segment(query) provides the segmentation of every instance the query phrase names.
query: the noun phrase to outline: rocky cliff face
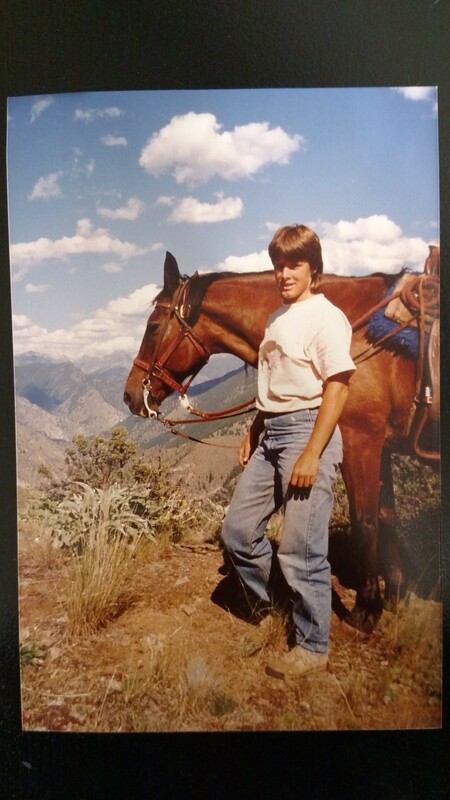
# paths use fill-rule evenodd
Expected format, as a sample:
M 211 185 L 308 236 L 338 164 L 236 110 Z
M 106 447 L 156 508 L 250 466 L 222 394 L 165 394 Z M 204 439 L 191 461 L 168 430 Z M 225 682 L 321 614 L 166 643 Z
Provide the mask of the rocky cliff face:
M 127 371 L 125 367 L 109 370 L 107 376 L 99 376 L 95 373 L 86 373 L 70 361 L 56 362 L 34 354 L 18 359 L 15 368 L 16 404 L 16 443 L 18 484 L 32 484 L 36 482 L 39 464 L 45 464 L 53 472 L 64 468 L 64 451 L 75 434 L 82 434 L 88 437 L 99 434 L 121 424 L 128 415 L 122 400 L 122 393 Z M 108 398 L 112 398 L 114 402 L 108 402 Z

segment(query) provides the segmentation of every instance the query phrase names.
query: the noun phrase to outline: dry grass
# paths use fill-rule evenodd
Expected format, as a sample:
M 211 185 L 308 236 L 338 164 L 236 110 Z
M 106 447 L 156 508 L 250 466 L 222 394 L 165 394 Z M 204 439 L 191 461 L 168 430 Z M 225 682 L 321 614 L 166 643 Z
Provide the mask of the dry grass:
M 45 521 L 34 521 L 28 520 L 22 522 L 20 526 L 19 539 L 26 543 L 25 549 L 33 548 L 33 560 L 35 568 L 47 571 L 55 571 L 61 569 L 65 560 L 64 554 L 55 542 L 54 538 Z M 22 542 L 19 540 L 19 554 L 23 553 Z
M 352 730 L 388 727 L 407 729 L 417 728 L 417 698 L 436 709 L 440 695 L 440 659 L 439 616 L 435 607 L 429 608 L 413 600 L 402 608 L 397 617 L 387 616 L 382 631 L 370 645 L 356 636 L 344 648 L 333 646 L 329 671 L 300 681 L 277 682 L 269 692 L 264 677 L 264 663 L 268 653 L 282 650 L 289 620 L 276 612 L 268 618 L 263 627 L 237 636 L 232 656 L 242 678 L 230 681 L 220 667 L 220 656 L 215 664 L 210 653 L 199 649 L 199 641 L 184 628 L 164 637 L 149 637 L 146 657 L 121 679 L 122 703 L 104 704 L 94 729 L 106 731 L 112 729 L 140 731 L 184 731 L 233 729 L 233 718 L 237 729 L 261 728 L 261 713 L 266 705 L 267 721 L 264 728 L 278 730 Z M 392 708 L 391 725 L 381 722 L 389 717 Z M 253 675 L 254 686 L 250 689 L 248 677 Z M 260 699 L 255 695 L 259 684 Z
M 63 591 L 64 605 L 68 620 L 68 636 L 81 636 L 96 630 L 118 615 L 124 609 L 124 591 L 129 575 L 130 564 L 136 544 L 127 544 L 122 538 L 110 536 L 107 525 L 100 525 L 92 530 L 79 556 L 73 556 Z
M 431 728 L 441 725 L 442 605 L 419 590 L 400 603 L 395 613 L 384 613 L 371 638 L 362 637 L 333 617 L 329 671 L 294 682 L 275 681 L 264 674 L 267 656 L 285 650 L 290 618 L 274 609 L 261 626 L 252 626 L 211 602 L 211 594 L 221 579 L 217 571 L 223 560 L 214 542 L 213 527 L 206 537 L 200 524 L 178 547 L 168 525 L 155 542 L 130 536 L 136 528 L 130 515 L 126 531 L 124 510 L 108 515 L 113 527 L 107 525 L 108 513 L 91 515 L 81 506 L 81 538 L 74 527 L 80 507 L 64 533 L 83 543 L 78 555 L 54 547 L 54 532 L 41 521 L 23 520 L 20 533 L 23 717 L 25 730 L 108 731 L 369 730 Z M 336 509 L 337 522 L 345 524 L 345 498 L 338 483 Z M 354 600 L 354 592 L 339 585 L 338 591 L 349 608 Z M 270 537 L 277 541 L 280 519 L 277 515 L 271 522 Z
M 119 685 L 124 701 L 119 710 L 115 704 L 115 722 L 116 730 L 150 731 L 154 732 L 201 729 L 200 720 L 210 716 L 220 716 L 233 710 L 237 702 L 221 688 L 221 682 L 210 659 L 195 648 L 189 634 L 184 630 L 175 630 L 170 636 L 148 636 L 145 659 L 140 660 L 132 670 L 121 676 Z M 95 724 L 95 730 L 110 730 L 110 706 L 106 712 L 104 702 Z
M 209 586 L 214 586 L 217 555 L 172 551 L 164 555 L 156 548 L 160 560 L 145 564 L 137 556 L 131 585 L 141 599 L 123 614 L 93 633 L 84 623 L 77 639 L 66 635 L 71 621 L 61 618 L 61 607 L 67 606 L 61 587 L 67 585 L 67 575 L 53 589 L 62 599 L 52 618 L 46 585 L 27 586 L 34 594 L 22 611 L 28 630 L 22 649 L 22 677 L 25 729 L 113 732 L 156 732 L 242 730 L 364 730 L 429 728 L 440 725 L 441 649 L 441 604 L 412 597 L 400 605 L 396 614 L 384 614 L 374 634 L 367 640 L 333 618 L 329 671 L 297 681 L 275 681 L 264 674 L 267 656 L 284 651 L 290 619 L 275 610 L 259 627 L 250 625 L 210 603 L 207 575 L 213 576 Z M 174 586 L 179 575 L 189 576 L 189 582 Z M 192 597 L 193 586 L 201 595 Z M 147 557 L 153 547 L 146 544 Z

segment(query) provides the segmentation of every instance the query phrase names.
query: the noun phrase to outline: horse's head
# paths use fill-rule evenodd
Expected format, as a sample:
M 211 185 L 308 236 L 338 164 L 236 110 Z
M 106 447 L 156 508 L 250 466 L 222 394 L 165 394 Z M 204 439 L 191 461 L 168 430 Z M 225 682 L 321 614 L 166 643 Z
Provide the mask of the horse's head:
M 175 257 L 167 252 L 164 267 L 164 283 L 162 291 L 157 295 L 152 312 L 149 318 L 139 352 L 134 362 L 125 385 L 124 401 L 133 414 L 144 417 L 157 415 L 158 407 L 165 398 L 175 390 L 183 395 L 190 382 L 182 384 L 188 376 L 195 376 L 208 359 L 209 351 L 193 330 L 193 322 L 188 296 L 190 278 L 181 277 Z

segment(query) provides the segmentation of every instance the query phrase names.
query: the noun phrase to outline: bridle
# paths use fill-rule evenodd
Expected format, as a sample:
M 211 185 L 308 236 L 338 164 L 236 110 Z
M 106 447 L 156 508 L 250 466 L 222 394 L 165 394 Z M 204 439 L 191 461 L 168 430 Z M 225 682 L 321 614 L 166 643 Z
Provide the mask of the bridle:
M 182 423 L 204 422 L 236 416 L 240 413 L 246 413 L 254 403 L 253 399 L 232 407 L 215 412 L 203 412 L 193 407 L 188 398 L 187 391 L 196 376 L 208 361 L 212 353 L 196 332 L 188 320 L 191 307 L 187 301 L 188 287 L 191 277 L 183 275 L 170 303 L 156 302 L 154 307 L 168 309 L 169 312 L 158 334 L 153 362 L 135 358 L 133 364 L 144 370 L 146 374 L 142 382 L 144 402 L 149 418 L 158 418 L 168 427 Z M 152 378 L 158 380 L 179 393 L 180 402 L 189 413 L 201 419 L 193 420 L 171 420 L 165 417 L 160 410 L 156 410 L 150 407 L 149 400 L 152 396 Z M 200 354 L 200 362 L 184 384 L 179 383 L 166 366 L 169 359 L 186 338 Z M 158 352 L 166 334 L 170 323 L 175 318 L 179 325 L 179 333 L 160 353 Z
M 159 416 L 159 412 L 149 407 L 148 398 L 152 396 L 151 378 L 157 379 L 179 393 L 181 398 L 187 399 L 186 392 L 195 377 L 203 366 L 208 362 L 211 352 L 201 340 L 187 321 L 186 317 L 189 312 L 189 307 L 185 302 L 189 277 L 183 276 L 170 303 L 156 302 L 154 308 L 163 308 L 169 311 L 164 324 L 160 330 L 156 344 L 153 362 L 144 360 L 138 357 L 134 359 L 134 365 L 144 370 L 146 374 L 142 382 L 144 397 L 144 401 L 149 417 Z M 200 354 L 201 358 L 199 366 L 191 375 L 185 384 L 179 383 L 166 367 L 167 361 L 185 339 L 189 340 Z M 159 355 L 158 350 L 163 341 L 170 323 L 174 316 L 179 324 L 179 334 Z

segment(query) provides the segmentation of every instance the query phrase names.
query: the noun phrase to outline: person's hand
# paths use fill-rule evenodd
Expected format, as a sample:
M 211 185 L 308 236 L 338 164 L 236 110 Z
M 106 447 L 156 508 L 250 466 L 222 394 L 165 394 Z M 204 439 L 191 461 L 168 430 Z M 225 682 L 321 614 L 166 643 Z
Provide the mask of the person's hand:
M 239 463 L 243 468 L 247 465 L 252 453 L 255 448 L 253 445 L 252 440 L 251 431 L 249 431 L 243 440 L 240 446 L 239 451 Z
M 296 461 L 291 475 L 290 484 L 295 487 L 307 489 L 313 486 L 316 480 L 319 467 L 319 457 L 305 450 Z
M 247 465 L 252 455 L 258 444 L 260 435 L 264 428 L 264 414 L 259 411 L 256 416 L 247 434 L 240 445 L 239 452 L 239 463 L 243 468 Z
M 255 428 L 251 427 L 248 432 L 241 444 L 239 451 L 239 462 L 242 467 L 245 467 L 248 463 L 252 455 L 258 444 L 259 438 L 259 432 Z

